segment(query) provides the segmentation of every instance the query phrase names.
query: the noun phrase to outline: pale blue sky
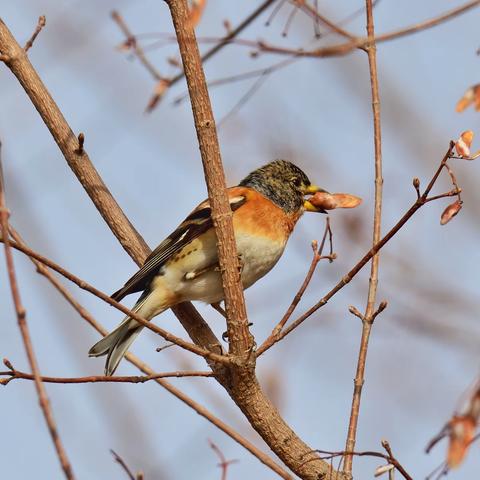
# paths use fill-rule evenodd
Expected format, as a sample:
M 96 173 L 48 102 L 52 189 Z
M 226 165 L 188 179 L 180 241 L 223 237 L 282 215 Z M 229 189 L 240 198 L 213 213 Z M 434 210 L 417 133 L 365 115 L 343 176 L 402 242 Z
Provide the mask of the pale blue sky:
M 48 21 L 29 56 L 75 132 L 85 131 L 87 152 L 121 206 L 152 247 L 159 243 L 206 193 L 189 103 L 173 108 L 172 99 L 186 88 L 180 82 L 150 116 L 142 113 L 155 85 L 145 70 L 114 48 L 124 39 L 108 14 L 117 8 L 134 32 L 172 32 L 164 2 L 18 0 L 2 3 L 1 16 L 19 40 L 26 41 L 42 13 Z M 382 253 L 378 299 L 387 299 L 390 305 L 375 323 L 370 347 L 356 449 L 380 449 L 380 440 L 386 437 L 413 478 L 423 478 L 443 459 L 443 443 L 427 457 L 422 450 L 451 414 L 459 397 L 477 374 L 480 336 L 478 267 L 480 263 L 478 218 L 480 163 L 452 162 L 463 191 L 464 209 L 448 226 L 440 227 L 439 218 L 446 201 L 424 207 Z M 219 132 L 227 179 L 234 185 L 251 170 L 275 158 L 287 158 L 300 165 L 315 182 L 332 191 L 346 191 L 361 196 L 365 203 L 354 211 L 336 211 L 331 214 L 338 260 L 332 264 L 321 264 L 298 312 L 316 302 L 369 249 L 373 192 L 373 144 L 367 57 L 360 51 L 342 58 L 304 59 L 272 75 L 252 99 Z M 211 438 L 228 457 L 240 460 L 229 471 L 228 480 L 275 477 L 243 449 L 156 385 L 109 385 L 46 385 L 61 435 L 78 478 L 126 478 L 108 452 L 113 447 L 133 469 L 144 469 L 147 479 L 221 478 L 216 459 L 206 440 Z M 384 231 L 393 225 L 415 198 L 411 180 L 416 175 L 426 185 L 450 141 L 466 128 L 479 132 L 479 115 L 471 110 L 456 115 L 454 105 L 468 86 L 478 82 L 478 9 L 431 30 L 380 45 L 378 55 L 383 128 L 384 178 Z M 104 291 L 113 293 L 136 269 L 116 241 L 74 177 L 28 98 L 8 70 L 0 68 L 0 132 L 11 221 L 30 245 Z M 259 377 L 292 427 L 314 448 L 338 450 L 344 447 L 360 333 L 360 322 L 348 313 L 348 305 L 364 308 L 369 277 L 366 269 L 321 311 L 258 362 Z M 19 253 L 15 257 L 22 294 L 40 367 L 44 374 L 70 376 L 101 374 L 104 360 L 87 359 L 87 350 L 99 338 Z M 63 478 L 31 383 L 17 381 L 0 390 L 3 417 L 0 447 L 4 478 Z M 323 216 L 307 215 L 300 222 L 278 267 L 245 294 L 253 332 L 259 343 L 285 311 L 310 262 L 310 241 L 322 235 Z M 381 1 L 375 12 L 377 31 L 383 33 L 433 16 L 461 3 L 446 1 Z M 261 442 L 221 388 L 209 379 L 178 379 L 176 384 L 260 446 Z M 265 15 L 241 37 L 294 46 L 309 46 L 313 30 L 311 22 L 299 13 L 286 40 L 280 35 L 291 6 L 284 6 L 270 28 L 264 28 Z M 1 311 L 0 354 L 22 370 L 28 367 L 10 300 L 4 266 L 0 268 Z M 205 66 L 210 81 L 281 61 L 276 55 L 251 60 L 248 47 L 230 46 Z M 165 342 L 146 331 L 132 349 L 159 371 L 202 366 L 202 361 L 173 348 L 159 354 L 154 349 Z M 234 25 L 259 2 L 210 2 L 197 32 L 201 36 L 222 36 L 225 17 Z M 254 81 L 246 81 L 210 90 L 217 120 L 222 118 Z M 122 315 L 78 289 L 71 287 L 77 298 L 108 328 L 113 328 Z M 337 21 L 364 3 L 350 1 L 319 2 L 323 13 Z M 452 479 L 474 478 L 480 469 L 477 444 L 461 469 L 451 474 Z M 175 52 L 173 45 L 152 51 L 150 57 L 166 75 L 174 71 L 164 60 Z M 358 459 L 354 465 L 357 478 L 372 478 L 378 460 Z M 178 335 L 186 335 L 169 311 L 156 320 Z M 218 334 L 226 329 L 221 318 L 209 308 L 199 306 Z M 352 32 L 364 34 L 364 18 L 360 17 L 348 25 Z M 135 370 L 124 361 L 118 372 L 135 374 Z M 443 177 L 438 190 L 449 188 L 448 179 Z

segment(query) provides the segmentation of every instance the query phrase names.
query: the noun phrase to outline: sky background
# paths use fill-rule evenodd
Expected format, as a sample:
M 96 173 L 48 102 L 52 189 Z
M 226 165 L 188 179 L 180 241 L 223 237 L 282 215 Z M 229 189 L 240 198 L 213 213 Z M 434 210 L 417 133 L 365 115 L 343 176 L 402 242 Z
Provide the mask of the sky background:
M 85 149 L 121 207 L 153 248 L 207 195 L 189 103 L 174 106 L 172 101 L 186 90 L 184 81 L 177 83 L 151 115 L 143 113 L 155 83 L 140 63 L 115 48 L 125 39 L 109 15 L 115 7 L 134 33 L 156 33 L 144 40 L 145 47 L 173 30 L 166 5 L 156 0 L 118 1 L 2 0 L 0 15 L 22 45 L 30 36 L 40 14 L 47 16 L 47 23 L 28 55 L 74 131 L 85 133 Z M 445 458 L 445 443 L 426 456 L 423 449 L 449 418 L 462 394 L 478 375 L 480 332 L 478 317 L 480 288 L 478 279 L 479 251 L 480 163 L 451 161 L 466 202 L 460 214 L 446 227 L 438 224 L 447 199 L 423 207 L 381 253 L 378 298 L 390 304 L 374 324 L 369 351 L 356 450 L 380 450 L 380 440 L 388 439 L 397 457 L 414 478 L 423 478 Z M 298 163 L 314 182 L 333 192 L 348 192 L 364 198 L 361 208 L 331 212 L 336 262 L 321 263 L 298 309 L 299 314 L 320 299 L 370 248 L 374 191 L 372 124 L 367 56 L 359 50 L 343 58 L 301 59 L 269 76 L 258 91 L 236 113 L 225 118 L 256 80 L 252 79 L 210 89 L 216 121 L 222 120 L 219 136 L 227 180 L 232 186 L 252 170 L 278 157 Z M 154 383 L 141 384 L 46 385 L 60 434 L 78 478 L 126 478 L 108 451 L 114 448 L 133 470 L 144 470 L 146 479 L 220 478 L 217 458 L 207 443 L 210 438 L 229 459 L 239 460 L 229 468 L 228 480 L 277 478 L 245 450 Z M 478 9 L 434 28 L 378 46 L 378 59 L 383 135 L 384 175 L 383 232 L 391 228 L 416 198 L 411 179 L 416 176 L 426 186 L 448 146 L 464 129 L 478 130 L 480 116 L 471 109 L 458 115 L 453 108 L 468 86 L 478 82 Z M 9 70 L 0 67 L 0 136 L 11 222 L 29 245 L 107 293 L 117 290 L 137 269 L 107 227 L 67 165 L 30 101 Z M 345 442 L 361 328 L 359 320 L 347 312 L 349 304 L 364 310 L 368 286 L 368 268 L 283 342 L 274 347 L 257 362 L 260 381 L 289 424 L 313 449 L 342 450 Z M 14 256 L 24 305 L 41 371 L 44 375 L 75 376 L 102 374 L 104 359 L 88 359 L 87 351 L 99 337 L 19 253 Z M 63 478 L 31 381 L 14 381 L 0 391 L 2 475 L 6 478 Z M 246 293 L 247 306 L 257 344 L 264 339 L 287 308 L 311 261 L 310 242 L 323 234 L 324 216 L 306 214 L 300 221 L 278 266 Z M 263 449 L 268 450 L 225 393 L 212 379 L 176 379 L 174 383 Z M 309 48 L 314 45 L 312 20 L 298 12 L 285 39 L 281 34 L 292 7 L 286 3 L 268 27 L 264 26 L 272 8 L 239 37 L 247 40 L 263 39 L 276 45 Z M 377 32 L 384 33 L 437 15 L 461 3 L 442 0 L 402 1 L 381 0 L 374 12 Z M 0 354 L 22 370 L 29 369 L 11 303 L 6 271 L 0 266 Z M 204 66 L 209 81 L 276 64 L 285 58 L 266 54 L 252 60 L 249 47 L 230 45 Z M 154 350 L 166 342 L 146 330 L 132 348 L 157 371 L 204 368 L 203 361 L 174 347 L 158 353 Z M 196 34 L 200 37 L 222 37 L 226 18 L 234 26 L 259 4 L 252 2 L 209 2 Z M 122 319 L 118 312 L 74 286 L 68 285 L 79 301 L 110 330 Z M 319 2 L 322 13 L 337 22 L 363 6 L 363 1 Z M 165 76 L 177 73 L 166 58 L 178 55 L 173 43 L 148 50 L 149 57 Z M 474 445 L 463 466 L 449 477 L 463 480 L 479 476 L 478 445 Z M 363 458 L 354 462 L 355 478 L 371 478 L 379 460 Z M 226 329 L 223 319 L 209 307 L 198 306 L 219 336 Z M 176 335 L 187 336 L 170 311 L 155 320 Z M 345 25 L 353 34 L 365 34 L 363 14 Z M 321 27 L 321 46 L 342 40 Z M 137 374 L 133 366 L 122 361 L 118 374 Z M 446 175 L 438 182 L 437 193 L 451 189 Z

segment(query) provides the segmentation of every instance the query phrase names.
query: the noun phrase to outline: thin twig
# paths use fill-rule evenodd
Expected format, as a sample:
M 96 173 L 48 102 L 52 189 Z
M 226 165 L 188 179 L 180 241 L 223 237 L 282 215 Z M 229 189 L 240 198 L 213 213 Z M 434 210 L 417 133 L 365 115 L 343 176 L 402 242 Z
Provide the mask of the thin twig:
M 321 243 L 319 248 L 317 241 L 313 241 L 312 244 L 313 256 L 310 267 L 300 288 L 293 299 L 285 314 L 272 331 L 270 335 L 265 341 L 268 342 L 275 339 L 284 327 L 296 308 L 308 286 L 312 278 L 318 264 L 323 259 L 333 260 L 334 256 L 332 249 L 332 241 L 329 217 L 327 217 L 325 228 Z M 327 236 L 329 236 L 330 244 L 330 255 L 326 256 L 322 256 Z
M 374 457 L 381 458 L 385 460 L 389 463 L 393 465 L 406 480 L 413 480 L 413 478 L 409 475 L 405 469 L 397 459 L 390 453 L 385 454 L 381 452 L 371 451 L 363 451 L 359 452 L 353 451 L 337 451 L 315 450 L 316 453 L 322 454 L 322 459 L 331 459 L 337 457 L 360 456 L 369 456 Z M 316 461 L 314 459 L 306 461 Z
M 227 45 L 231 44 L 233 40 L 259 16 L 277 0 L 267 0 L 262 3 L 237 26 L 224 37 L 218 41 L 218 43 L 204 54 L 201 56 L 202 65 Z M 170 86 L 176 83 L 185 76 L 183 71 L 176 76 L 170 79 Z
M 42 381 L 48 383 L 71 384 L 94 383 L 143 383 L 160 378 L 174 378 L 197 377 L 213 377 L 212 371 L 173 371 L 144 376 L 95 376 L 73 377 L 63 377 L 41 376 Z M 0 373 L 0 377 L 5 377 L 0 379 L 0 384 L 7 385 L 10 381 L 18 379 L 30 380 L 34 380 L 34 375 L 16 370 L 4 371 Z
M 132 473 L 125 461 L 112 449 L 110 449 L 111 454 L 113 455 L 115 460 L 122 468 L 125 472 L 129 478 L 131 480 L 137 480 L 136 476 Z
M 220 461 L 218 465 L 221 469 L 221 480 L 227 480 L 228 467 L 232 464 L 237 462 L 238 460 L 232 459 L 234 460 L 226 460 L 225 456 L 221 450 L 213 441 L 209 440 L 209 445 L 219 458 Z
M 370 73 L 371 95 L 371 101 L 373 117 L 375 157 L 374 159 L 375 183 L 374 217 L 372 246 L 378 243 L 381 237 L 382 199 L 383 187 L 382 164 L 381 136 L 380 101 L 376 57 L 376 50 L 372 0 L 366 0 L 366 12 L 367 34 L 371 42 L 366 47 Z M 377 252 L 372 258 L 366 309 L 363 318 L 362 325 L 363 325 L 356 371 L 348 431 L 345 450 L 354 452 L 360 407 L 361 397 L 364 381 L 369 340 L 374 319 L 375 308 L 378 280 L 379 256 Z M 350 476 L 352 471 L 353 456 L 347 454 L 345 458 L 344 471 Z M 379 308 L 377 314 L 385 308 Z
M 31 37 L 26 43 L 23 49 L 25 53 L 31 48 L 38 35 L 46 24 L 46 17 L 43 15 L 39 17 L 38 22 L 36 28 Z
M 125 35 L 128 46 L 133 48 L 134 52 L 141 62 L 157 82 L 165 82 L 165 87 L 161 95 L 165 93 L 166 89 L 180 81 L 185 75 L 183 70 L 171 78 L 165 78 L 159 73 L 145 55 L 144 49 L 139 46 L 137 40 L 138 36 L 133 35 L 123 19 L 117 11 L 112 11 L 112 17 Z M 227 35 L 220 39 L 213 40 L 217 44 L 201 56 L 202 65 L 227 45 L 231 44 L 234 39 L 271 5 L 277 0 L 266 0 L 261 4 L 250 14 L 235 28 L 229 31 Z M 146 111 L 151 112 L 159 102 L 161 96 L 154 94 L 147 107 Z
M 147 58 L 142 48 L 138 43 L 135 37 L 130 30 L 122 17 L 116 10 L 111 12 L 111 17 L 122 31 L 126 38 L 127 43 L 129 48 L 133 51 L 135 55 L 142 64 L 157 82 L 162 80 L 164 78 Z
M 11 292 L 18 323 L 31 371 L 32 371 L 40 406 L 42 411 L 59 460 L 66 478 L 70 480 L 74 480 L 74 476 L 72 468 L 58 431 L 46 390 L 43 384 L 39 367 L 34 351 L 29 329 L 26 318 L 26 311 L 22 303 L 16 277 L 15 269 L 8 230 L 9 212 L 6 206 L 3 171 L 1 155 L 1 141 L 0 143 L 0 216 L 1 230 L 4 246 L 7 269 Z
M 315 23 L 321 22 L 331 31 L 350 40 L 354 40 L 357 38 L 342 28 L 339 23 L 333 22 L 323 15 L 319 13 L 317 9 L 313 7 L 306 2 L 302 1 L 297 3 L 297 7 L 314 19 Z

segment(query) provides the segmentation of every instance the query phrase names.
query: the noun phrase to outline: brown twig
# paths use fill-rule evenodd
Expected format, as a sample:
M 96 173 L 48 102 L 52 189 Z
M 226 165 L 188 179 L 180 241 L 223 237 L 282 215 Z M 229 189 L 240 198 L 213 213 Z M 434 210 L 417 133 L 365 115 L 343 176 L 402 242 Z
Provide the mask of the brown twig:
M 126 37 L 126 44 L 133 52 L 140 62 L 147 70 L 157 82 L 163 80 L 164 78 L 147 58 L 142 48 L 138 43 L 135 37 L 132 33 L 121 15 L 115 10 L 111 12 L 111 17 Z
M 229 341 L 229 352 L 241 362 L 246 362 L 254 358 L 250 354 L 253 344 L 253 339 L 248 329 L 248 322 L 240 274 L 240 267 L 234 235 L 231 209 L 229 204 L 225 178 L 214 119 L 204 73 L 193 27 L 188 20 L 189 14 L 186 0 L 167 0 L 176 33 L 188 88 L 205 176 L 211 209 L 211 215 L 217 239 L 217 248 L 225 300 L 225 308 L 227 315 L 227 329 Z
M 382 166 L 381 135 L 380 102 L 376 57 L 376 50 L 372 0 L 366 0 L 366 12 L 367 34 L 370 42 L 365 48 L 367 53 L 369 66 L 371 90 L 371 101 L 373 117 L 375 157 L 374 156 L 375 184 L 374 217 L 372 246 L 376 245 L 381 237 L 382 200 L 383 186 Z M 364 381 L 369 340 L 374 319 L 386 306 L 386 304 L 375 312 L 375 308 L 378 280 L 379 256 L 378 252 L 372 257 L 366 308 L 362 323 L 362 331 L 356 371 L 348 431 L 345 450 L 354 452 L 360 407 L 361 397 Z M 352 471 L 353 456 L 347 454 L 345 458 L 344 471 L 350 476 Z
M 134 228 L 111 195 L 107 187 L 94 167 L 85 151 L 81 156 L 77 154 L 78 140 L 71 129 L 22 49 L 1 19 L 0 20 L 0 52 L 14 60 L 5 63 L 16 77 L 35 106 L 63 154 L 68 164 L 79 180 L 109 226 L 125 250 L 132 256 L 140 261 L 144 260 L 150 251 L 144 240 Z
M 133 35 L 123 19 L 115 10 L 111 16 L 119 26 L 127 38 L 128 46 L 133 48 L 135 53 L 141 62 L 159 84 L 163 81 L 163 86 L 161 94 L 155 93 L 147 106 L 146 111 L 151 112 L 158 103 L 163 95 L 169 87 L 175 84 L 183 78 L 185 74 L 183 70 L 171 78 L 166 78 L 160 75 L 159 73 L 146 57 L 144 51 L 137 43 L 137 36 Z M 202 65 L 227 45 L 231 44 L 234 39 L 271 5 L 277 0 L 266 0 L 261 4 L 236 27 L 230 30 L 225 37 L 215 40 L 216 45 L 201 56 Z
M 211 423 L 251 453 L 263 463 L 275 472 L 282 478 L 288 479 L 291 477 L 286 472 L 267 455 L 261 451 L 231 427 L 223 422 L 204 407 L 165 380 L 157 377 L 154 381 Z M 79 304 L 71 294 L 58 280 L 47 267 L 30 256 L 31 261 L 35 264 L 39 273 L 46 277 L 76 311 L 98 332 L 104 336 L 108 333 L 89 313 L 84 307 Z M 147 364 L 131 353 L 127 353 L 126 359 L 148 376 L 155 375 L 155 372 Z M 10 227 L 11 235 L 19 244 L 23 242 L 19 234 Z M 7 364 L 7 368 L 13 369 L 13 366 Z
M 339 282 L 324 296 L 319 301 L 287 327 L 279 334 L 275 341 L 265 342 L 257 349 L 257 356 L 262 354 L 276 343 L 284 338 L 290 333 L 297 328 L 308 318 L 312 316 L 315 312 L 326 304 L 329 300 L 352 280 L 384 245 L 396 235 L 396 234 L 421 207 L 430 201 L 433 197 L 429 197 L 430 192 L 444 168 L 449 158 L 451 158 L 454 146 L 454 142 L 450 142 L 450 146 L 424 192 L 413 204 L 394 226 L 390 230 L 386 235 L 367 252 L 347 274 L 343 276 Z M 435 197 L 440 199 L 451 195 L 450 191 Z
M 264 343 L 268 343 L 276 338 L 282 330 L 298 305 L 312 278 L 318 264 L 323 259 L 328 259 L 332 262 L 335 257 L 333 251 L 330 222 L 328 216 L 326 219 L 326 224 L 320 247 L 317 241 L 313 241 L 312 244 L 313 256 L 310 267 L 300 288 L 293 299 L 285 314 L 272 331 L 269 337 L 265 341 Z M 324 256 L 322 255 L 327 237 L 328 234 L 330 242 L 330 255 Z
M 36 28 L 31 37 L 26 43 L 23 49 L 25 53 L 32 47 L 34 42 L 38 35 L 46 24 L 46 17 L 43 15 L 39 17 L 38 22 Z
M 356 37 L 345 30 L 337 23 L 333 22 L 323 15 L 318 12 L 318 10 L 313 7 L 306 2 L 302 1 L 297 3 L 297 7 L 315 20 L 318 25 L 318 22 L 322 23 L 331 31 L 350 40 L 355 40 Z
M 69 459 L 60 438 L 46 390 L 43 384 L 40 371 L 34 351 L 29 329 L 26 318 L 26 311 L 22 303 L 16 277 L 15 269 L 8 231 L 9 213 L 6 206 L 3 171 L 1 155 L 1 141 L 0 144 L 0 217 L 1 231 L 3 239 L 7 269 L 11 292 L 18 323 L 30 367 L 32 371 L 39 402 L 41 408 L 59 460 L 66 478 L 70 480 L 75 479 Z
M 262 42 L 253 42 L 260 52 L 285 55 L 290 55 L 306 57 L 322 58 L 334 56 L 340 56 L 348 54 L 358 48 L 363 49 L 372 41 L 367 37 L 359 37 L 352 41 L 314 49 L 315 50 L 302 50 L 279 47 Z M 453 9 L 438 16 L 416 24 L 408 26 L 398 30 L 379 35 L 373 39 L 376 44 L 396 39 L 434 27 L 444 22 L 452 19 L 480 5 L 480 0 L 475 0 Z
M 138 480 L 138 479 L 143 477 L 143 474 L 140 474 L 134 475 L 124 460 L 112 449 L 110 449 L 110 451 L 113 456 L 115 460 L 122 468 L 125 472 L 129 478 L 131 480 Z
M 259 16 L 277 0 L 267 0 L 262 3 L 250 14 L 224 37 L 218 41 L 218 43 L 204 54 L 201 56 L 202 65 L 227 45 L 231 44 L 233 39 L 234 39 L 244 30 Z M 170 80 L 170 86 L 176 83 L 184 77 L 184 72 L 181 72 Z
M 152 331 L 163 337 L 166 341 L 174 343 L 189 351 L 212 361 L 222 364 L 229 364 L 230 360 L 227 356 L 214 353 L 193 343 L 188 342 L 178 337 L 146 320 L 139 315 L 113 299 L 108 295 L 89 284 L 54 262 L 29 248 L 24 244 L 20 244 L 12 241 L 11 246 L 47 266 L 78 286 L 99 298 Z M 5 242 L 3 235 L 0 242 Z
M 404 478 L 406 480 L 414 480 L 407 472 L 400 462 L 394 457 L 388 444 L 385 440 L 381 442 L 383 447 L 387 450 L 387 454 L 379 452 L 373 451 L 363 451 L 359 452 L 351 451 L 337 451 L 315 450 L 316 453 L 322 454 L 322 459 L 331 459 L 337 457 L 360 456 L 358 457 L 367 456 L 381 458 L 385 460 L 394 466 Z M 306 461 L 312 461 L 311 459 Z
M 232 459 L 234 460 L 226 460 L 226 458 L 221 450 L 213 441 L 209 440 L 209 444 L 212 449 L 219 458 L 220 461 L 218 465 L 221 469 L 221 480 L 227 480 L 227 475 L 229 466 L 232 464 L 237 462 L 239 460 Z
M 71 384 L 92 383 L 143 383 L 160 378 L 173 378 L 196 377 L 213 377 L 212 371 L 175 371 L 173 372 L 167 372 L 144 376 L 95 376 L 73 377 L 63 377 L 41 376 L 42 382 L 49 383 Z M 0 372 L 0 376 L 5 378 L 0 378 L 0 384 L 7 385 L 10 381 L 18 379 L 30 380 L 34 380 L 34 375 L 24 372 L 13 370 Z

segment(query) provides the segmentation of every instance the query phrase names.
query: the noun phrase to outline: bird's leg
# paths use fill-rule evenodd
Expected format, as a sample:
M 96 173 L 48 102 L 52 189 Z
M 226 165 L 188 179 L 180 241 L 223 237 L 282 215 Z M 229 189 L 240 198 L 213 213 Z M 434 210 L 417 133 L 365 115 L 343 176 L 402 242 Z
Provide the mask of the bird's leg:
M 184 275 L 185 280 L 192 280 L 198 277 L 207 272 L 212 271 L 220 272 L 222 270 L 221 269 L 218 263 L 214 263 L 216 264 L 209 265 L 199 270 L 195 271 L 188 272 Z M 243 265 L 242 254 L 238 254 L 239 268 L 239 272 L 240 276 L 243 270 Z
M 185 280 L 192 280 L 202 275 L 203 274 L 213 270 L 214 271 L 220 271 L 220 268 L 218 263 L 213 264 L 196 271 L 187 272 L 184 276 Z
M 218 312 L 224 317 L 226 318 L 226 313 L 224 309 L 220 304 L 220 302 L 216 302 L 211 304 L 212 308 L 213 308 Z

